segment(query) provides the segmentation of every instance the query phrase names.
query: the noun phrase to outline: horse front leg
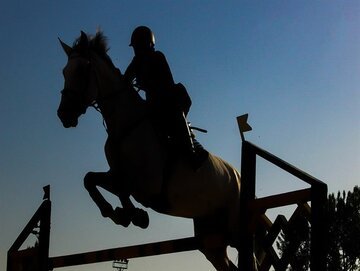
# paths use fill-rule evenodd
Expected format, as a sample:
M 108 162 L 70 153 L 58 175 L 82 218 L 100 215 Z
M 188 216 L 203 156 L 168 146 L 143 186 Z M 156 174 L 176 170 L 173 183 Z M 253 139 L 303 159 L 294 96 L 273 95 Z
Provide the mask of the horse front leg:
M 146 228 L 149 224 L 149 219 L 148 214 L 144 211 L 135 207 L 130 199 L 130 194 L 124 191 L 118 184 L 119 184 L 112 175 L 108 172 L 90 172 L 85 175 L 84 181 L 84 186 L 88 191 L 91 197 L 98 207 L 103 217 L 108 217 L 114 221 L 115 223 L 126 227 L 133 221 L 133 224 L 142 228 Z M 105 199 L 98 189 L 97 186 L 101 187 L 106 190 L 115 195 L 119 198 L 123 208 L 117 207 L 114 209 Z

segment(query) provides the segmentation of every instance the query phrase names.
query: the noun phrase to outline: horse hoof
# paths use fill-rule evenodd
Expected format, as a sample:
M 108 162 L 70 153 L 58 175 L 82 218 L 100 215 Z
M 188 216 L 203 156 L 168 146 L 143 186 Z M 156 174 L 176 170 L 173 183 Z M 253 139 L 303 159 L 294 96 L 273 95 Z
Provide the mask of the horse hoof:
M 136 226 L 141 227 L 139 228 L 146 229 L 149 225 L 149 217 L 147 212 L 141 209 L 137 208 L 136 208 L 133 214 L 132 221 L 132 223 Z
M 128 227 L 131 221 L 131 217 L 130 212 L 122 208 L 116 207 L 113 214 L 110 218 L 118 225 L 121 225 L 125 227 Z
M 114 211 L 111 205 L 110 205 L 103 207 L 100 211 L 102 216 L 105 218 L 111 217 L 114 213 Z

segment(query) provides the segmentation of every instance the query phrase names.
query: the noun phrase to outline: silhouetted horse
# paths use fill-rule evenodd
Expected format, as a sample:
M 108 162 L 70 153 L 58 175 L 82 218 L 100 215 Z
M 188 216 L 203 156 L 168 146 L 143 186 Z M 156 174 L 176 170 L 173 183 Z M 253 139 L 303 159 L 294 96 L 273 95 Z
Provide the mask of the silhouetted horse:
M 118 224 L 128 226 L 130 222 L 144 228 L 148 226 L 148 217 L 145 211 L 135 208 L 130 200 L 130 196 L 143 205 L 165 214 L 189 218 L 193 218 L 195 237 L 213 233 L 220 233 L 224 235 L 224 243 L 200 249 L 217 270 L 237 270 L 235 265 L 227 258 L 226 247 L 238 241 L 239 215 L 240 175 L 236 169 L 226 162 L 211 153 L 196 173 L 187 162 L 181 157 L 169 163 L 169 149 L 160 138 L 147 112 L 146 103 L 131 85 L 125 84 L 121 73 L 112 63 L 107 54 L 106 40 L 101 32 L 92 37 L 82 32 L 72 47 L 60 42 L 68 57 L 68 61 L 63 71 L 65 81 L 60 104 L 58 110 L 58 115 L 65 128 L 76 126 L 80 115 L 85 113 L 87 108 L 93 106 L 102 114 L 108 134 L 105 146 L 105 153 L 110 168 L 109 172 L 88 172 L 83 183 L 104 217 L 108 217 Z M 99 186 L 118 196 L 123 206 L 114 209 L 98 191 Z

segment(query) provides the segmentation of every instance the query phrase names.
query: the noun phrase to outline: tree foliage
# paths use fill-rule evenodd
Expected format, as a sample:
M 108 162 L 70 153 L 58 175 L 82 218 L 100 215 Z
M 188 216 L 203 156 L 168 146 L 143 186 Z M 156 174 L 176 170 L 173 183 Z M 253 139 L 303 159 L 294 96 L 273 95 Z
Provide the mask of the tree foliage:
M 334 194 L 330 194 L 328 198 L 327 215 L 329 226 L 327 240 L 328 244 L 324 248 L 328 247 L 327 252 L 327 270 L 332 271 L 360 271 L 360 188 L 356 185 L 352 192 L 345 193 L 345 191 Z M 294 256 L 289 270 L 308 270 L 310 258 L 310 239 L 311 225 L 302 223 L 301 227 L 306 229 L 302 233 L 298 231 L 299 227 L 290 226 L 289 229 L 281 234 L 277 243 L 277 247 L 281 256 L 288 251 L 293 249 Z M 296 249 L 291 247 L 295 240 Z
M 285 257 L 290 259 L 290 267 L 287 269 L 290 271 L 305 271 L 309 270 L 310 264 L 310 234 L 311 228 L 309 223 L 307 219 L 303 216 L 299 215 L 300 216 L 296 216 L 295 220 L 289 222 L 288 226 L 281 232 L 278 240 L 276 243 L 278 249 L 279 249 L 281 257 Z
M 360 270 L 360 193 L 360 189 L 357 185 L 351 193 L 350 191 L 346 194 L 344 190 L 341 194 L 339 191 L 336 198 L 334 194 L 329 195 L 328 202 L 329 235 L 328 236 L 328 252 L 327 256 L 328 270 L 345 270 L 347 271 Z

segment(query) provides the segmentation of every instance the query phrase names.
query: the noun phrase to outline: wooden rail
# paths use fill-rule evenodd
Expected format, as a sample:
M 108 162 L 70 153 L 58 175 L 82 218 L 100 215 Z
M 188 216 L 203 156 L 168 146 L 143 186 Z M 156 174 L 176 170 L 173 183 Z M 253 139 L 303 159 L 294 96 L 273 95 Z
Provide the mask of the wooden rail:
M 258 198 L 254 200 L 249 202 L 249 206 L 250 210 L 254 211 L 263 210 L 264 212 L 268 209 L 280 207 L 294 204 L 298 204 L 300 202 L 306 202 L 311 200 L 311 189 L 305 189 L 301 190 L 295 191 L 270 196 L 261 198 Z
M 216 247 L 220 244 L 222 244 L 226 241 L 222 235 L 213 235 L 202 239 L 194 237 L 151 243 L 117 248 L 108 249 L 96 251 L 68 255 L 49 258 L 49 270 L 55 268 L 87 264 L 110 261 L 118 259 L 127 259 L 150 256 L 181 252 L 188 251 L 197 250 L 203 247 Z

